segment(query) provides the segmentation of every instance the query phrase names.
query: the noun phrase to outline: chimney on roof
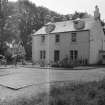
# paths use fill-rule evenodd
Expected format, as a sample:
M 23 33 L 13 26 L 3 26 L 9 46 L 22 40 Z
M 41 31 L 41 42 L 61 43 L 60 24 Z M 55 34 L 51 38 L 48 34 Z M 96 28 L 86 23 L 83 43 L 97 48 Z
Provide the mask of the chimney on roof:
M 100 12 L 98 6 L 96 4 L 94 13 L 94 17 L 96 20 L 100 20 Z

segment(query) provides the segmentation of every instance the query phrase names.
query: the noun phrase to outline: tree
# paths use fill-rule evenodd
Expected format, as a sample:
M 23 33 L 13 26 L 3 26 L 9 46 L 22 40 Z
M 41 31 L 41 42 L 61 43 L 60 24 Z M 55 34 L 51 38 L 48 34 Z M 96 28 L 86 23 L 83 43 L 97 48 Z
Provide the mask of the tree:
M 0 6 L 1 4 L 0 13 L 0 31 L 0 39 L 3 39 L 0 42 L 1 42 L 0 47 L 0 49 L 2 53 L 5 52 L 3 48 L 3 43 L 7 42 L 11 43 L 14 40 L 16 40 L 16 42 L 22 41 L 25 49 L 26 51 L 26 55 L 31 57 L 31 52 L 32 42 L 31 35 L 33 31 L 33 30 L 37 30 L 36 31 L 44 25 L 46 20 L 46 16 L 49 15 L 51 16 L 49 17 L 57 17 L 57 20 L 59 17 L 59 21 L 62 21 L 64 18 L 64 16 L 57 13 L 48 9 L 49 8 L 42 7 L 38 7 L 34 4 L 30 2 L 27 0 L 20 0 L 17 2 L 7 2 L 7 0 L 0 0 Z
M 19 11 L 21 15 L 20 14 L 19 20 L 20 18 L 19 27 L 20 33 L 20 37 L 22 41 L 26 52 L 26 56 L 29 57 L 31 57 L 32 54 L 31 49 L 32 51 L 31 46 L 32 48 L 31 41 L 31 34 L 33 30 L 37 28 L 38 25 L 37 22 L 38 24 L 37 19 L 38 19 L 37 14 L 37 10 L 36 6 L 28 1 L 22 1 L 24 2 L 20 1 L 19 4 Z
M 67 20 L 72 19 L 70 20 L 74 20 L 78 18 L 82 19 L 83 18 L 87 18 L 92 16 L 90 15 L 86 12 L 78 12 L 76 10 L 74 14 L 71 14 L 65 15 L 67 18 Z
M 0 53 L 3 53 L 4 45 L 3 39 L 4 35 L 4 29 L 5 23 L 7 16 L 7 6 L 8 0 L 0 0 Z

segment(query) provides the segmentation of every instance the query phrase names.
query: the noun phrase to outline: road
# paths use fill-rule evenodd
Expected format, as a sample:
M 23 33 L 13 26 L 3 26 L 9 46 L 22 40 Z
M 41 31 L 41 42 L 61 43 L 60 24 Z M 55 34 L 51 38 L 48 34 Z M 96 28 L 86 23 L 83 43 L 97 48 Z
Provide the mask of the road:
M 6 69 L 0 69 L 0 85 L 10 88 L 14 89 L 18 89 L 29 86 L 34 85 L 43 84 L 56 81 L 86 81 L 84 82 L 89 81 L 99 80 L 102 79 L 105 75 L 105 68 L 98 68 L 86 70 L 62 70 L 46 69 L 42 69 L 30 67 L 16 67 L 18 68 L 13 67 L 12 68 Z
M 87 82 L 88 81 L 92 81 L 96 80 L 97 81 L 101 79 L 105 76 L 105 68 L 94 68 L 87 70 L 63 70 L 45 69 L 40 69 L 33 67 L 9 67 L 8 69 L 8 66 L 5 70 L 5 68 L 0 68 L 0 104 L 1 102 L 1 101 L 5 101 L 10 102 L 8 101 L 16 99 L 20 97 L 22 97 L 30 99 L 30 97 L 35 96 L 37 96 L 38 93 L 47 92 L 49 91 L 49 86 L 50 86 L 49 82 L 60 81 L 83 81 Z

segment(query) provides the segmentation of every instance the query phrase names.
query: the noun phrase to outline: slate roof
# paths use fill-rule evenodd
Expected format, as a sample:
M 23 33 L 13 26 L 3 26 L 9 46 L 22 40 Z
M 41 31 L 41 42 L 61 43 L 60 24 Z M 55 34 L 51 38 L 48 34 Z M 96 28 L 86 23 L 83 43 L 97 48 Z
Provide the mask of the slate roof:
M 77 31 L 79 30 L 76 30 L 76 28 L 74 26 L 73 20 L 70 20 L 68 21 L 57 22 L 53 23 L 55 25 L 55 29 L 51 32 L 49 33 L 55 33 L 64 32 Z M 85 28 L 81 29 L 82 30 L 90 30 L 92 27 L 95 20 L 93 19 L 95 18 L 90 17 L 92 18 L 88 18 L 80 19 L 85 22 Z M 43 26 L 43 27 L 34 33 L 33 35 L 40 35 L 47 34 L 45 30 L 46 26 Z

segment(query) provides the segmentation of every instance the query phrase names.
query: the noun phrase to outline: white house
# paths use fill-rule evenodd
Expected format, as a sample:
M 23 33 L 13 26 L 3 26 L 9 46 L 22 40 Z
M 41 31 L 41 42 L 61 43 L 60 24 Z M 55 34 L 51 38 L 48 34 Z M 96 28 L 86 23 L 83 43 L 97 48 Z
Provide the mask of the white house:
M 94 14 L 94 16 L 92 17 L 81 19 L 71 20 L 67 21 L 55 22 L 50 22 L 44 26 L 32 35 L 32 58 L 34 63 L 39 63 L 37 62 L 43 61 L 47 64 L 54 62 L 62 61 L 64 58 L 68 58 L 70 62 L 78 61 L 81 63 L 95 64 L 95 63 L 99 62 L 101 58 L 104 58 L 105 50 L 105 36 L 103 31 L 103 27 L 101 25 L 100 19 L 100 15 L 98 7 L 96 6 Z

